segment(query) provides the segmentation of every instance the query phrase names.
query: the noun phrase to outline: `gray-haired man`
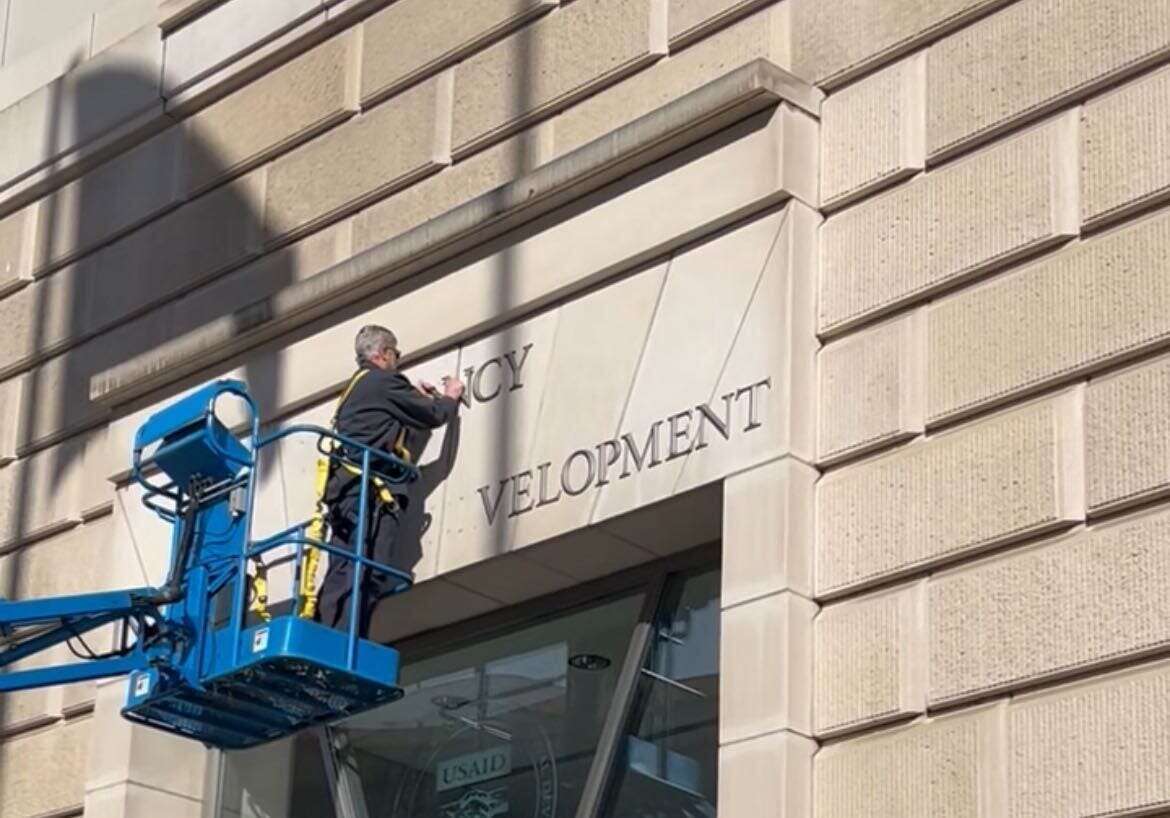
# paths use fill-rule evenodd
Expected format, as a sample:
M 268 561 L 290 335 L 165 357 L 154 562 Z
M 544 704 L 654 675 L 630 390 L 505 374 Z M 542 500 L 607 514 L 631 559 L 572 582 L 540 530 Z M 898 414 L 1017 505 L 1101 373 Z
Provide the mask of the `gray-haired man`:
M 414 442 L 425 431 L 443 426 L 456 416 L 465 385 L 456 378 L 444 378 L 442 393 L 423 381 L 417 387 L 396 369 L 401 356 L 395 334 L 385 327 L 370 325 L 361 328 L 354 341 L 358 368 L 337 407 L 336 432 L 366 446 L 393 453 L 410 461 Z M 330 508 L 331 544 L 354 552 L 362 480 L 344 468 L 335 468 L 328 481 L 325 499 Z M 402 512 L 409 496 L 398 493 L 382 498 L 370 487 L 366 521 L 367 557 L 394 566 L 395 546 Z M 331 557 L 318 599 L 321 622 L 337 629 L 348 629 L 351 590 L 354 564 L 349 560 Z M 366 570 L 360 607 L 359 635 L 366 636 L 373 607 L 397 581 Z

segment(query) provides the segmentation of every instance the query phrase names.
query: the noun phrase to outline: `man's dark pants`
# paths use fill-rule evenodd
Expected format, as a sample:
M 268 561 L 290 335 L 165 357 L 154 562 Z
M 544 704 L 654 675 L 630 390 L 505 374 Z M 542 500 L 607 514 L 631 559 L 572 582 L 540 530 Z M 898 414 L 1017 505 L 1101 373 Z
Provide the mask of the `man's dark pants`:
M 330 555 L 328 569 L 320 590 L 318 607 L 321 623 L 336 629 L 347 630 L 349 626 L 353 580 L 356 565 L 352 560 Z M 383 564 L 394 566 L 395 543 L 400 526 L 400 509 L 379 502 L 372 488 L 367 499 L 366 541 L 365 556 Z M 331 545 L 354 553 L 358 532 L 359 487 L 356 481 L 342 496 L 330 506 Z M 379 599 L 391 591 L 398 582 L 396 578 L 373 571 L 367 566 L 363 571 L 358 634 L 364 638 L 368 636 L 371 615 Z

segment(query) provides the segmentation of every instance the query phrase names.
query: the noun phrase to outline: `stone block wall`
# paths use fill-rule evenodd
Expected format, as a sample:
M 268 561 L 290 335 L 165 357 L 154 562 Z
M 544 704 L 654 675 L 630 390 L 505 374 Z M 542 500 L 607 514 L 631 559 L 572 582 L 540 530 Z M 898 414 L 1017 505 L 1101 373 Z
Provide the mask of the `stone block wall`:
M 233 327 L 242 306 L 271 303 L 340 262 L 409 232 L 754 62 L 790 67 L 789 4 L 770 0 L 493 0 L 469 4 L 400 0 L 0 0 L 0 318 L 9 332 L 0 349 L 0 596 L 23 598 L 143 584 L 161 578 L 167 561 L 167 534 L 125 486 L 129 437 L 145 415 L 193 384 L 234 372 L 247 380 L 271 422 L 322 422 L 350 369 L 352 332 L 370 316 L 339 312 L 297 336 L 207 365 L 133 398 L 108 398 L 96 384 L 101 376 L 204 327 Z M 786 153 L 817 152 L 816 91 L 792 81 L 798 104 L 745 106 L 735 130 L 673 162 L 685 171 L 670 185 L 630 184 L 613 206 L 630 214 L 624 229 L 597 243 L 608 227 L 601 215 L 566 222 L 552 239 L 517 243 L 514 287 L 499 289 L 492 257 L 424 287 L 408 281 L 375 298 L 395 305 L 395 324 L 427 378 L 456 370 L 467 335 L 507 322 L 800 194 L 800 209 L 770 215 L 745 255 L 782 243 L 758 300 L 748 277 L 745 303 L 786 303 L 798 321 L 801 358 L 786 389 L 812 392 L 812 286 L 793 303 L 780 275 L 815 258 L 816 161 L 793 165 Z M 123 686 L 115 681 L 0 697 L 0 817 L 197 815 L 219 764 L 198 746 L 132 727 L 118 718 Z M 811 794 L 811 563 L 803 545 L 810 533 L 814 469 L 789 458 L 744 490 L 769 497 L 774 478 L 791 485 L 786 511 L 774 520 L 737 524 L 771 570 L 763 577 L 747 558 L 732 581 L 740 600 L 764 600 L 729 617 L 729 631 L 759 670 L 730 665 L 725 676 L 760 683 L 758 704 L 726 719 L 728 775 L 744 777 L 782 755 L 791 775 L 777 782 L 777 795 L 807 804 Z M 394 619 L 403 635 L 431 628 L 669 553 L 655 532 L 618 532 L 622 513 L 639 499 L 616 493 L 602 511 L 617 521 L 576 552 L 531 549 L 530 556 L 500 558 L 476 581 L 452 574 L 490 555 L 478 545 L 425 554 L 417 603 Z M 301 512 L 313 454 L 289 445 L 261 488 L 264 526 L 281 526 Z M 718 130 L 686 109 L 658 144 L 623 170 L 627 173 Z M 811 414 L 775 419 L 782 440 L 812 456 Z M 639 278 L 635 327 L 647 326 L 665 276 Z M 714 454 L 676 477 L 683 491 L 730 469 Z M 745 315 L 747 338 L 776 337 L 776 325 L 762 306 Z M 757 350 L 746 340 L 731 353 L 731 368 L 756 364 Z M 771 555 L 765 537 L 791 530 L 792 554 Z M 584 525 L 594 512 L 582 505 L 552 526 Z M 527 522 L 516 535 L 527 544 L 552 534 Z M 710 256 L 697 254 L 689 277 L 699 288 Z M 716 538 L 719 522 L 707 519 L 690 530 Z M 225 808 L 247 812 L 254 792 Z M 683 200 L 695 203 L 665 220 L 661 215 Z M 563 245 L 591 248 L 570 261 Z M 255 808 L 279 815 L 279 798 Z M 463 354 L 488 355 L 488 346 L 472 344 Z M 733 160 L 739 170 L 715 191 Z
M 166 545 L 124 485 L 129 436 L 151 408 L 209 377 L 245 376 L 272 422 L 321 421 L 349 372 L 349 339 L 368 314 L 342 304 L 295 323 L 337 293 L 295 289 L 342 261 L 405 238 L 423 248 L 377 290 L 421 372 L 455 368 L 463 350 L 487 354 L 486 333 L 617 274 L 664 261 L 686 244 L 794 198 L 784 251 L 805 276 L 785 315 L 745 314 L 745 338 L 783 332 L 817 367 L 805 373 L 794 355 L 786 452 L 723 479 L 724 695 L 720 756 L 721 816 L 1079 816 L 1147 813 L 1170 807 L 1164 760 L 1168 626 L 1165 500 L 1170 496 L 1170 1 L 1160 0 L 286 0 L 0 0 L 0 397 L 0 596 L 24 597 L 152 581 L 164 570 Z M 117 723 L 119 685 L 79 685 L 0 699 L 0 817 L 197 815 L 208 763 L 203 751 Z M 609 201 L 622 223 L 588 209 L 556 225 L 556 245 L 522 236 L 506 248 L 511 277 L 500 278 L 495 254 L 437 268 L 430 253 L 454 215 L 476 225 L 512 216 L 533 192 L 501 187 L 557 160 L 565 169 L 617 130 L 683 99 L 695 130 L 711 82 L 759 59 L 792 71 L 794 100 L 705 148 L 642 146 L 683 171 L 659 189 L 634 172 Z M 405 634 L 498 607 L 664 553 L 613 524 L 595 533 L 573 562 L 543 552 L 494 558 L 508 567 L 473 590 L 460 574 L 486 554 L 446 552 L 421 566 L 427 602 L 402 619 Z M 207 328 L 229 338 L 274 315 L 279 332 L 126 394 L 103 387 L 130 365 L 167 370 L 169 343 Z M 272 526 L 290 521 L 307 456 L 290 450 L 263 490 L 272 494 Z M 788 162 L 791 145 L 808 146 L 817 161 Z
M 821 234 L 819 404 L 814 565 L 814 649 L 814 816 L 1076 816 L 1160 814 L 1170 800 L 1156 733 L 1170 708 L 1158 699 L 1170 631 L 1163 598 L 1170 576 L 1165 533 L 1170 411 L 1165 409 L 1167 308 L 1161 299 L 1170 265 L 1165 147 L 1170 139 L 1170 5 L 1164 1 L 1027 0 L 941 3 L 794 0 L 793 52 L 797 71 L 827 90 L 822 123 Z

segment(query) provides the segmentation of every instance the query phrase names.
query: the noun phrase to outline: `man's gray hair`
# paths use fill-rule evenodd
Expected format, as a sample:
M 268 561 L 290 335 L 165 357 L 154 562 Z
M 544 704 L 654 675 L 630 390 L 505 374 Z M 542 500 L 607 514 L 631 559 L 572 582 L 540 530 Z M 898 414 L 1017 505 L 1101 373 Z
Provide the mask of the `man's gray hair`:
M 397 349 L 397 339 L 392 331 L 382 326 L 376 325 L 366 325 L 359 330 L 356 336 L 354 345 L 357 364 L 361 366 L 370 362 L 371 356 Z

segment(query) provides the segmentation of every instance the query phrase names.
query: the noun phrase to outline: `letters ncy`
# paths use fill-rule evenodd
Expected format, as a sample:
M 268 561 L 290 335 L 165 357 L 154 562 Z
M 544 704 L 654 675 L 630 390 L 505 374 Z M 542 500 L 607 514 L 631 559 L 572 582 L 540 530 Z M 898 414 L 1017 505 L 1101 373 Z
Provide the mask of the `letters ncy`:
M 479 365 L 465 368 L 464 375 L 467 388 L 460 400 L 470 410 L 473 401 L 479 403 L 486 403 L 498 397 L 506 386 L 509 393 L 523 388 L 522 371 L 533 345 L 529 342 L 519 350 L 511 350 L 500 356 L 494 357 Z

